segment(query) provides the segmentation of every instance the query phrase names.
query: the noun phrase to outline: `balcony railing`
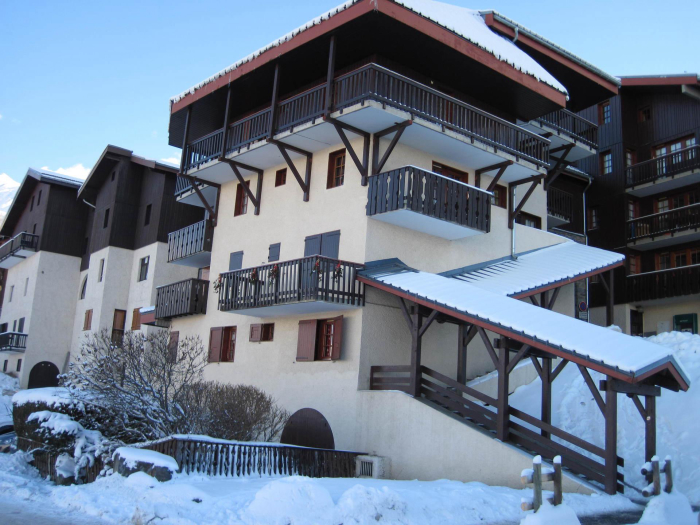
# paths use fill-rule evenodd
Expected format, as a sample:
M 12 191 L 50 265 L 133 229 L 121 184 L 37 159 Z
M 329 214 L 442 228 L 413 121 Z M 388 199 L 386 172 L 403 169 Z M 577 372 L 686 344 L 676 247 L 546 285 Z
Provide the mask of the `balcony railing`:
M 37 251 L 39 244 L 39 237 L 38 235 L 22 232 L 0 246 L 0 263 L 4 262 L 21 251 Z
M 676 297 L 700 293 L 700 264 L 694 265 L 627 276 L 627 302 L 644 301 Z
M 364 285 L 356 279 L 356 273 L 364 265 L 314 255 L 309 257 L 224 273 L 220 275 L 219 310 L 232 311 L 297 303 L 319 301 L 354 306 L 364 306 Z
M 490 231 L 491 194 L 485 191 L 444 176 L 412 166 L 408 166 L 369 177 L 368 192 L 367 215 L 371 216 L 398 210 L 408 210 L 427 216 L 450 222 L 486 233 Z
M 653 182 L 661 178 L 670 177 L 700 168 L 700 145 L 696 145 L 675 152 L 632 165 L 626 169 L 626 178 L 628 187 Z
M 209 281 L 197 279 L 189 279 L 167 285 L 157 287 L 156 306 L 155 315 L 156 319 L 171 318 L 206 313 L 207 302 L 209 285 Z
M 27 334 L 16 332 L 7 332 L 3 333 L 0 333 L 0 351 L 7 352 L 23 352 L 26 350 Z
M 183 194 L 192 191 L 192 186 L 189 180 L 184 177 L 178 176 L 176 180 L 175 197 L 179 197 Z M 207 187 L 207 185 L 199 181 L 198 186 L 200 190 Z
M 541 124 L 566 134 L 575 139 L 591 147 L 597 149 L 598 145 L 598 126 L 595 124 L 565 109 L 559 109 L 538 119 Z
M 573 195 L 570 193 L 560 189 L 551 187 L 547 191 L 547 206 L 548 214 L 565 220 L 570 223 L 573 215 Z
M 697 229 L 700 225 L 700 203 L 691 205 L 630 220 L 627 224 L 627 237 L 628 241 L 635 241 L 644 238 L 679 232 L 690 229 Z
M 549 162 L 549 141 L 534 133 L 376 64 L 370 64 L 335 78 L 333 88 L 333 111 L 371 100 L 405 111 L 448 129 L 540 166 L 547 166 Z M 279 104 L 273 134 L 283 132 L 320 117 L 324 111 L 326 84 L 323 82 L 305 92 L 283 100 Z M 270 107 L 230 124 L 226 138 L 226 154 L 242 149 L 270 135 L 272 111 Z M 185 170 L 193 169 L 221 155 L 225 131 L 221 128 L 192 142 L 186 147 Z
M 185 259 L 203 255 L 210 254 L 212 249 L 213 229 L 211 222 L 205 219 L 174 232 L 169 233 L 168 238 L 168 262 L 176 262 Z M 198 266 L 207 266 L 205 264 Z

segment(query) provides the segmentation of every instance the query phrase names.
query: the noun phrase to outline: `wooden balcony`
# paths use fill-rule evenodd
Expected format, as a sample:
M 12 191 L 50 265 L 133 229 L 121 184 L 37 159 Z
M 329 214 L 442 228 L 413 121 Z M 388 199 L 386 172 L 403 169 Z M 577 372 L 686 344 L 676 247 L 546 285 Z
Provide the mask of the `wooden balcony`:
M 663 212 L 638 218 L 628 221 L 627 226 L 627 235 L 628 245 L 641 250 L 658 248 L 700 239 L 700 234 L 698 230 L 700 226 L 700 204 L 694 204 Z
M 356 274 L 364 265 L 314 255 L 309 257 L 224 273 L 220 275 L 219 296 L 219 310 L 260 317 L 291 315 L 351 309 L 364 306 L 364 285 L 356 279 Z
M 22 232 L 0 246 L 0 268 L 9 269 L 35 253 L 38 249 L 39 245 L 39 236 L 37 235 Z
M 626 169 L 627 192 L 638 197 L 642 197 L 679 188 L 700 182 L 700 144 L 685 149 L 632 165 Z
M 566 109 L 560 109 L 542 117 L 538 120 L 541 124 L 557 131 L 558 133 L 567 135 L 572 139 L 582 143 L 594 149 L 598 149 L 598 126 L 592 122 Z
M 157 290 L 155 316 L 156 319 L 168 319 L 191 315 L 202 314 L 206 314 L 209 284 L 209 281 L 197 279 L 189 279 L 167 285 L 158 287 Z
M 688 266 L 627 276 L 626 289 L 626 302 L 638 302 L 700 294 L 700 265 Z
M 444 176 L 412 166 L 408 166 L 369 177 L 368 192 L 367 215 L 376 219 L 406 228 L 451 240 L 487 233 L 490 229 L 491 193 Z
M 187 178 L 180 176 L 178 176 L 176 180 L 175 197 L 179 202 L 201 207 L 205 207 L 198 195 Z M 215 209 L 217 196 L 217 188 L 201 182 L 197 184 L 199 190 L 210 206 Z
M 551 187 L 547 191 L 547 202 L 548 226 L 557 226 L 570 223 L 573 217 L 573 194 L 560 189 Z
M 211 254 L 214 229 L 210 221 L 203 220 L 171 233 L 168 236 L 168 262 L 180 265 L 198 268 L 209 266 L 211 261 Z
M 4 333 L 0 333 L 0 352 L 6 352 L 19 353 L 26 351 L 27 334 L 16 332 L 6 332 Z
M 333 81 L 332 112 L 345 111 L 352 106 L 363 105 L 371 101 L 378 103 L 383 110 L 389 107 L 402 112 L 408 112 L 408 118 L 418 118 L 467 138 L 470 144 L 476 142 L 489 147 L 495 152 L 502 152 L 542 168 L 549 166 L 549 140 L 523 128 L 376 64 L 369 64 L 338 77 Z M 193 170 L 221 156 L 239 152 L 268 137 L 291 131 L 300 126 L 321 118 L 324 114 L 327 84 L 324 78 L 314 87 L 304 92 L 282 100 L 277 104 L 274 122 L 272 107 L 268 107 L 230 123 L 225 135 L 223 127 L 189 143 L 185 149 L 184 170 Z M 373 133 L 372 125 L 377 125 L 381 119 L 376 116 L 369 118 L 374 124 L 360 122 L 356 119 L 349 123 Z M 401 117 L 389 114 L 382 117 L 394 122 Z M 485 165 L 494 164 L 494 155 L 490 154 Z

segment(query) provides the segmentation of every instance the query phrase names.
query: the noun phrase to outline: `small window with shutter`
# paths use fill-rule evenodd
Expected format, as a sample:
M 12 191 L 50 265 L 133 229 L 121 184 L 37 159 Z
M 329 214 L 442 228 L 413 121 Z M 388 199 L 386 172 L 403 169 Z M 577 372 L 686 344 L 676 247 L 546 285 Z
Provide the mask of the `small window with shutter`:
M 269 251 L 268 262 L 271 262 L 278 261 L 280 257 L 280 253 L 281 243 L 274 243 L 276 244 L 271 244 L 269 247 Z
M 272 341 L 274 336 L 274 323 L 268 323 L 264 324 L 254 324 L 250 326 L 250 333 L 249 342 L 259 342 Z
M 84 317 L 84 321 L 83 330 L 86 331 L 91 329 L 91 325 L 93 310 L 89 309 L 85 311 Z
M 343 316 L 334 318 L 314 320 L 299 321 L 299 328 L 297 354 L 297 361 L 332 360 L 339 360 L 341 353 L 343 330 Z
M 131 329 L 134 330 L 140 330 L 141 328 L 141 323 L 140 308 L 136 308 L 133 310 L 132 319 L 132 324 Z
M 230 327 L 216 327 L 210 329 L 210 337 L 208 359 L 209 363 L 220 362 L 234 362 L 236 339 L 236 333 L 237 331 L 235 326 Z
M 179 331 L 171 331 L 170 333 L 168 347 L 168 352 L 167 359 L 169 363 L 175 363 L 177 360 L 178 349 L 179 343 Z
M 243 256 L 244 252 L 242 250 L 237 252 L 230 253 L 229 270 L 230 271 L 240 270 L 242 267 Z

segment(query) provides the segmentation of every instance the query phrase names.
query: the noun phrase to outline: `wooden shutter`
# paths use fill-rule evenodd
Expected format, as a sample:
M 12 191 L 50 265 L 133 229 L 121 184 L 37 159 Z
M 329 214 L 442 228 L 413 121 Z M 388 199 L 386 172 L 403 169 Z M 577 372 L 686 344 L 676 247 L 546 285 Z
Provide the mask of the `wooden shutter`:
M 332 319 L 334 326 L 333 343 L 331 351 L 331 360 L 339 360 L 341 354 L 343 331 L 343 316 L 340 316 Z
M 177 362 L 177 357 L 179 342 L 179 331 L 174 331 L 170 333 L 168 348 L 168 361 L 172 363 Z
M 338 259 L 339 249 L 339 243 L 340 231 L 335 231 L 322 234 L 321 249 L 321 255 L 334 259 Z
M 83 330 L 86 331 L 91 329 L 91 325 L 92 315 L 93 310 L 91 309 L 85 311 L 84 320 Z
M 221 358 L 221 354 L 223 333 L 223 327 L 214 327 L 216 328 L 211 328 L 210 333 L 208 360 L 210 362 L 220 362 Z
M 140 330 L 141 326 L 141 321 L 140 308 L 136 308 L 133 310 L 132 319 L 132 324 L 131 329 L 134 330 Z
M 124 330 L 125 326 L 125 321 L 126 311 L 120 310 L 115 309 L 114 314 L 113 325 L 113 329 L 118 330 Z
M 296 361 L 314 361 L 316 349 L 317 325 L 317 320 L 304 320 L 299 322 L 299 327 L 297 353 Z
M 254 324 L 250 326 L 250 334 L 249 341 L 252 342 L 260 342 L 261 340 L 262 325 L 260 324 Z
M 280 256 L 280 250 L 281 244 L 279 243 L 274 243 L 276 244 L 271 244 L 269 247 L 269 251 L 268 262 L 271 262 L 278 261 Z
M 316 235 L 310 236 L 305 238 L 305 244 L 304 257 L 308 257 L 314 255 L 321 255 L 321 235 Z
M 230 254 L 229 271 L 238 270 L 242 268 L 243 250 L 238 252 L 234 252 Z

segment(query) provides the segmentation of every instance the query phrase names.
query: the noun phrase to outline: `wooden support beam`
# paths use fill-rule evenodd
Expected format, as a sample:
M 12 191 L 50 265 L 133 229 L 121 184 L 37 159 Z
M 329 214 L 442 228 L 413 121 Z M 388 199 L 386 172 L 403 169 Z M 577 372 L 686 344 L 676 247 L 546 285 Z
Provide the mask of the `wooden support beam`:
M 530 358 L 533 364 L 533 365 L 537 372 L 539 377 L 542 378 L 543 369 L 539 362 L 537 357 L 532 355 L 531 354 Z
M 632 399 L 633 403 L 634 404 L 643 420 L 646 421 L 646 411 L 644 406 L 639 399 L 638 395 L 632 394 L 628 394 L 628 397 Z
M 515 195 L 515 189 L 516 183 L 511 183 L 509 187 L 511 195 L 508 204 L 510 210 L 509 217 L 509 227 L 511 230 L 514 226 L 515 221 L 518 215 L 534 191 L 541 181 L 541 177 L 533 177 L 532 183 L 515 209 L 513 211 L 513 202 Z
M 185 168 L 187 152 L 187 143 L 188 139 L 190 122 L 191 110 L 191 106 L 192 105 L 188 106 L 185 118 L 185 122 L 183 135 L 180 166 L 179 173 L 181 176 L 186 172 Z
M 227 87 L 226 103 L 225 106 L 223 122 L 223 130 L 222 143 L 220 155 L 220 158 L 224 158 L 226 154 L 226 149 L 229 126 L 228 127 L 230 108 L 230 102 L 231 98 L 232 86 L 230 82 Z
M 548 175 L 544 178 L 544 184 L 545 190 L 548 190 L 549 186 L 561 173 L 564 169 L 568 163 L 566 161 L 567 156 L 573 148 L 575 144 L 570 144 L 562 147 L 563 154 L 556 158 L 556 162 L 554 167 L 548 171 Z
M 645 423 L 645 461 L 651 461 L 651 458 L 656 455 L 656 396 L 645 396 L 645 410 L 646 414 Z
M 470 334 L 474 335 L 478 332 L 473 325 L 460 324 L 458 327 L 457 362 L 457 381 L 461 384 L 466 384 L 467 376 L 467 354 Z
M 608 387 L 605 392 L 606 396 L 604 405 L 605 427 L 605 451 L 604 474 L 604 484 L 606 493 L 613 495 L 617 493 L 617 393 L 610 388 L 611 383 L 609 380 Z M 608 376 L 608 380 L 613 379 Z
M 304 193 L 303 200 L 309 202 L 311 164 L 312 162 L 313 154 L 311 153 L 275 140 L 270 139 L 269 142 L 275 144 L 280 152 L 290 170 Z M 288 150 L 304 155 L 306 158 L 306 167 L 304 181 L 289 155 L 287 151 Z
M 503 442 L 507 441 L 509 434 L 508 422 L 509 420 L 509 407 L 508 403 L 509 385 L 508 364 L 509 354 L 507 348 L 499 348 L 499 354 L 497 368 L 498 372 L 498 390 L 497 403 L 496 426 L 496 437 Z
M 528 296 L 533 305 L 539 307 L 540 305 L 535 295 L 532 295 Z
M 583 378 L 595 400 L 599 408 L 604 415 L 606 414 L 606 403 L 603 399 L 600 393 L 596 387 L 588 371 L 585 367 L 581 365 L 577 365 L 578 368 Z
M 404 300 L 403 298 L 399 298 L 401 310 L 403 314 L 408 326 L 411 331 L 413 330 L 413 323 L 410 315 L 408 306 Z
M 249 199 L 253 202 L 255 209 L 254 214 L 259 216 L 260 210 L 260 201 L 262 186 L 263 170 L 238 163 L 229 159 L 224 158 L 220 160 L 228 165 L 229 165 Z M 254 195 L 239 170 L 239 167 L 249 170 L 254 170 L 257 174 L 257 183 L 256 194 Z
M 486 191 L 493 191 L 502 176 L 505 172 L 507 168 L 513 164 L 513 161 L 508 160 L 508 161 L 501 162 L 484 168 L 477 169 L 475 172 L 475 185 L 480 188 L 481 176 L 482 174 L 487 173 L 491 171 L 498 170 L 498 173 L 494 177 L 488 187 Z
M 330 39 L 326 86 L 326 91 L 325 110 L 324 114 L 327 118 L 332 113 L 333 93 L 335 65 L 336 35 L 331 35 Z
M 371 173 L 374 175 L 380 173 L 407 126 L 411 125 L 414 121 L 408 120 L 375 133 L 373 134 L 373 160 Z M 379 152 L 380 138 L 391 133 L 395 133 L 387 149 L 379 161 Z
M 607 326 L 610 326 L 614 324 L 614 270 L 612 269 L 607 272 L 609 277 L 608 290 L 608 298 L 606 310 L 606 318 Z
M 551 381 L 552 383 L 570 361 L 563 359 L 562 360 L 556 367 L 553 371 L 551 375 Z
M 412 326 L 411 333 L 412 337 L 411 360 L 411 371 L 410 394 L 416 398 L 420 397 L 421 364 L 422 342 L 422 338 L 420 334 L 422 318 L 417 307 L 412 307 L 411 320 Z
M 507 369 L 507 373 L 510 374 L 515 367 L 520 361 L 522 358 L 531 348 L 529 344 L 524 344 L 509 363 Z
M 195 193 L 198 197 L 209 214 L 214 226 L 216 226 L 217 219 L 218 205 L 216 211 L 213 209 L 211 207 L 204 196 L 199 188 L 199 184 L 195 178 L 187 175 L 181 174 L 180 175 L 188 180 Z M 216 190 L 219 192 L 221 190 Z M 218 192 L 217 196 L 218 199 Z
M 496 353 L 485 331 L 481 326 L 476 326 L 477 330 L 494 364 L 497 368 L 499 364 L 499 358 Z
M 271 106 L 270 127 L 268 137 L 270 139 L 274 136 L 277 126 L 277 121 L 279 106 L 279 72 L 280 74 L 279 61 L 275 65 L 274 73 L 273 88 L 271 100 Z
M 615 379 L 610 387 L 610 388 L 619 393 L 647 396 L 653 396 L 657 397 L 661 396 L 661 391 L 660 387 L 642 383 L 629 383 Z M 600 383 L 600 390 L 608 390 L 607 380 L 602 380 Z
M 335 119 L 328 117 L 324 117 L 324 120 L 330 122 L 335 128 L 348 153 L 356 166 L 362 177 L 362 185 L 366 187 L 368 175 L 369 148 L 370 134 L 364 131 Z M 350 143 L 345 132 L 345 130 L 363 137 L 363 158 L 361 162 L 359 157 Z
M 541 421 L 548 424 L 551 424 L 551 401 L 552 383 L 551 379 L 552 367 L 552 359 L 543 359 L 542 362 L 541 385 Z M 550 433 L 542 428 L 541 433 L 542 437 L 547 439 L 550 437 Z
M 561 289 L 561 287 L 557 288 L 555 288 L 551 296 L 548 304 L 547 307 L 548 310 L 552 310 L 556 302 L 558 296 Z
M 433 310 L 428 317 L 423 325 L 419 331 L 418 336 L 422 337 L 427 330 L 435 319 L 439 313 L 438 310 Z

